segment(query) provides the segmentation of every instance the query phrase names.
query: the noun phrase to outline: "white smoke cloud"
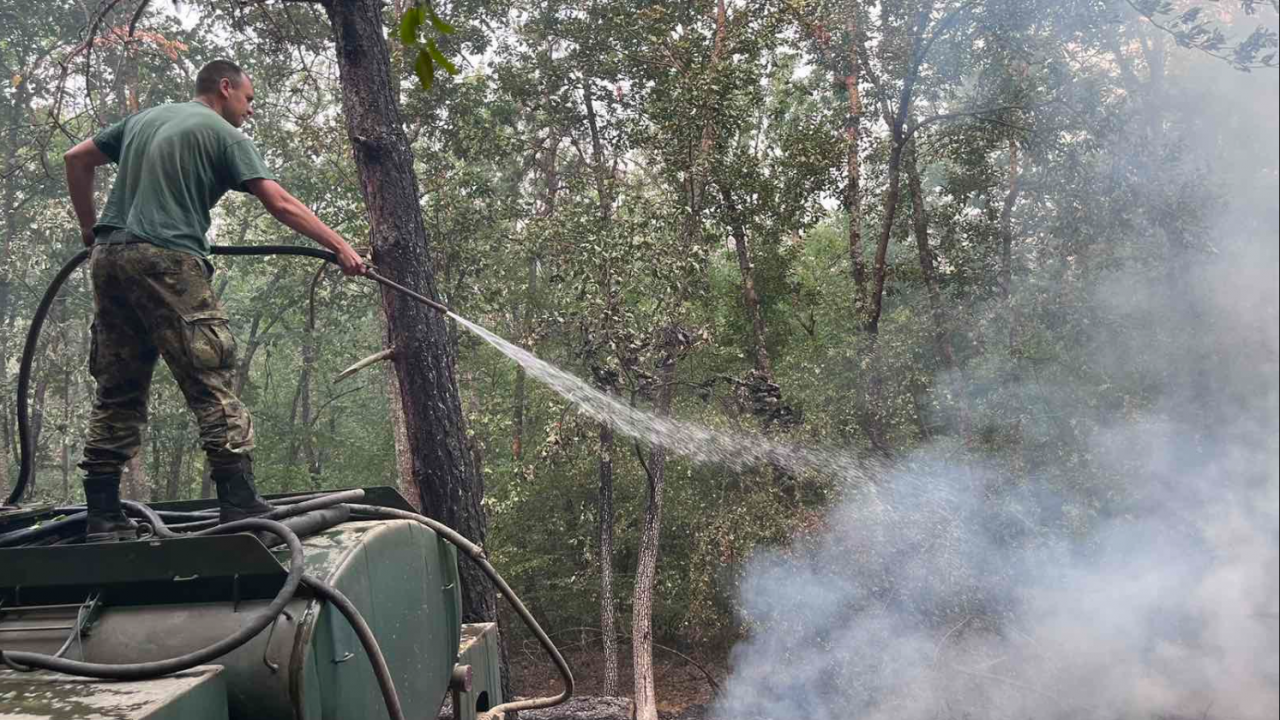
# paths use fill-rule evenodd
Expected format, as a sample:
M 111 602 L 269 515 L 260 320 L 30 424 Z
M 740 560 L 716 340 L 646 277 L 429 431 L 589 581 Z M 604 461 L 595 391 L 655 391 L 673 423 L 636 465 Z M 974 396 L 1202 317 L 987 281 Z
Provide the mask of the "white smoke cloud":
M 1280 714 L 1280 306 L 1280 225 L 1277 194 L 1277 78 L 1243 75 L 1205 61 L 1182 78 L 1178 99 L 1188 117 L 1210 131 L 1191 159 L 1211 168 L 1224 201 L 1209 225 L 1210 250 L 1189 253 L 1179 287 L 1128 273 L 1098 292 L 1097 305 L 1117 320 L 1117 334 L 1101 339 L 1096 362 L 1151 373 L 1168 368 L 1163 402 L 1143 413 L 1131 412 L 1096 433 L 1089 444 L 1101 482 L 1097 487 L 1045 489 L 1033 478 L 1011 479 L 980 465 L 958 466 L 925 451 L 875 489 L 859 489 L 829 515 L 827 532 L 814 541 L 755 557 L 746 570 L 739 599 L 750 637 L 734 649 L 725 696 L 713 711 L 718 720 L 934 719 L 1013 720 L 1272 720 Z M 1070 388 L 1035 388 L 1029 392 L 1074 394 Z

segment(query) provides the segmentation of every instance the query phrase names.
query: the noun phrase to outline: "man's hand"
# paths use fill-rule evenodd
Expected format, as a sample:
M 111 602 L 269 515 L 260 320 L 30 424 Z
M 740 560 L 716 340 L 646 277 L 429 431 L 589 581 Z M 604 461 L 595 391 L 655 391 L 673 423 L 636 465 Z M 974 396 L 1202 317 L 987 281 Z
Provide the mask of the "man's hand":
M 339 265 L 346 276 L 360 276 L 365 275 L 367 271 L 367 267 L 364 263 L 363 258 L 352 249 L 349 244 L 344 242 L 342 247 L 336 250 L 337 259 Z

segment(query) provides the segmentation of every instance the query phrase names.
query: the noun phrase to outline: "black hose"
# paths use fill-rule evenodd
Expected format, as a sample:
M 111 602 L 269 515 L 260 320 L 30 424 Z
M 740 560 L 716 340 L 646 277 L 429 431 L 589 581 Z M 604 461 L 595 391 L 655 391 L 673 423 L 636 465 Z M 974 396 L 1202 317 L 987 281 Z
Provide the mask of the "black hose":
M 17 382 L 17 412 L 20 462 L 18 480 L 5 503 L 11 506 L 17 505 L 21 501 L 33 473 L 34 461 L 29 413 L 29 390 L 34 356 L 45 319 L 60 289 L 69 277 L 90 255 L 90 249 L 83 249 L 65 263 L 48 287 L 37 308 L 26 338 L 20 364 Z M 212 246 L 212 253 L 216 255 L 240 256 L 259 255 L 291 255 L 313 257 L 337 264 L 336 255 L 330 251 L 314 247 L 282 245 L 236 247 L 228 246 Z
M 334 605 L 346 618 L 360 640 L 369 658 L 384 698 L 390 720 L 404 720 L 404 715 L 389 667 L 372 631 L 355 606 L 348 598 L 335 588 L 311 576 L 303 575 L 303 582 L 320 597 Z
M 431 529 L 455 546 L 479 566 L 489 579 L 493 582 L 537 639 L 559 670 L 564 684 L 564 689 L 559 695 L 500 704 L 481 715 L 477 716 L 477 720 L 492 720 L 507 712 L 548 708 L 565 702 L 572 696 L 574 685 L 572 673 L 565 660 L 552 641 L 515 593 L 488 561 L 482 548 L 447 526 L 439 522 L 415 513 L 376 506 L 352 505 L 353 514 L 366 517 L 403 519 L 415 521 Z
M 58 533 L 65 528 L 84 523 L 87 514 L 82 507 L 79 512 L 68 517 L 34 527 L 30 527 L 0 535 L 0 548 L 13 547 L 29 543 L 47 536 Z
M 21 359 L 17 384 L 17 419 L 18 423 L 20 464 L 18 480 L 7 501 L 7 505 L 17 505 L 21 499 L 33 470 L 34 457 L 29 416 L 28 399 L 32 362 L 44 320 L 61 286 L 75 269 L 89 256 L 90 250 L 84 249 L 67 261 L 50 284 L 37 308 L 27 335 Z
M 71 660 L 33 652 L 0 650 L 0 660 L 11 667 L 15 665 L 25 668 L 49 670 L 66 674 L 112 680 L 137 680 L 174 674 L 208 662 L 222 656 L 249 641 L 273 622 L 294 595 L 302 580 L 304 555 L 300 540 L 288 527 L 278 522 L 254 518 L 232 522 L 195 534 L 199 536 L 227 534 L 247 531 L 264 530 L 284 539 L 290 548 L 291 560 L 286 580 L 272 602 L 246 625 L 230 636 L 199 650 L 177 657 L 159 661 L 122 664 L 95 663 Z

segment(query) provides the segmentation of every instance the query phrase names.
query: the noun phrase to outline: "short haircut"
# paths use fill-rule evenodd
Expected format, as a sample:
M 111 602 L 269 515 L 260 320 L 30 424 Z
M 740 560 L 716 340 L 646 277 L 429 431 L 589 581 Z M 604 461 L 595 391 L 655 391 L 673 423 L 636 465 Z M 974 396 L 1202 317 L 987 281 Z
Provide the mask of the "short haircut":
M 197 96 L 207 96 L 216 94 L 220 86 L 220 81 L 224 78 L 228 79 L 233 87 L 239 87 L 245 76 L 244 71 L 235 63 L 229 60 L 219 59 L 205 64 L 197 74 L 195 90 Z

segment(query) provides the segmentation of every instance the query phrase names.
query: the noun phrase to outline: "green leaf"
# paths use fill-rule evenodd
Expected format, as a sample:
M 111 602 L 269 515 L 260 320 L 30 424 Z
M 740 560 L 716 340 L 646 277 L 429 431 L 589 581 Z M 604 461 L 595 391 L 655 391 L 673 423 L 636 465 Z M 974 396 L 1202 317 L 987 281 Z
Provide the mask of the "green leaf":
M 439 32 L 446 35 L 454 34 L 455 28 L 444 21 L 437 15 L 433 7 L 428 6 L 426 10 L 428 14 L 428 18 L 432 26 Z
M 424 90 L 429 90 L 433 84 L 434 76 L 434 66 L 431 55 L 425 50 L 419 50 L 414 66 L 414 70 Z
M 451 75 L 457 75 L 459 70 L 440 52 L 433 39 L 427 43 L 426 49 L 433 59 L 438 63 Z
M 422 22 L 422 16 L 421 11 L 416 5 L 407 9 L 402 17 L 399 27 L 399 36 L 402 43 L 407 46 L 412 46 L 416 44 L 417 40 L 417 31 Z

